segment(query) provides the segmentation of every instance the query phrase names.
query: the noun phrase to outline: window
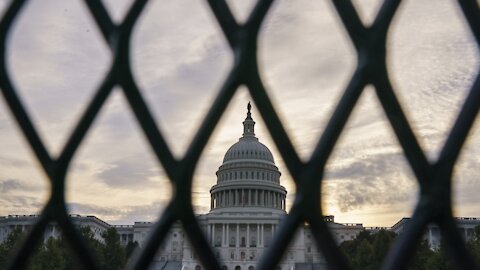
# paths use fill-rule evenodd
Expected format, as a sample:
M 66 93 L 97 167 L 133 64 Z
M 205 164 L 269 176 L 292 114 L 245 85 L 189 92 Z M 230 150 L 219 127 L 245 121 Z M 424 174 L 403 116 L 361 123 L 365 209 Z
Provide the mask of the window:
M 256 240 L 255 236 L 252 236 L 250 242 L 250 247 L 256 247 Z

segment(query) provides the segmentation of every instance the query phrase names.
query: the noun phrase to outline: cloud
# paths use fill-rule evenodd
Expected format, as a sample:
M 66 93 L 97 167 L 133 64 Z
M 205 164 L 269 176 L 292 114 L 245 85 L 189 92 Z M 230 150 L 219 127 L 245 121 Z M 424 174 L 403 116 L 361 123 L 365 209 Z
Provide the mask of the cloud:
M 21 182 L 15 179 L 5 179 L 7 180 L 0 181 L 0 192 L 8 192 L 16 190 L 21 190 L 24 186 Z
M 405 164 L 404 157 L 398 153 L 392 153 L 390 154 L 382 154 L 370 155 L 340 167 L 332 168 L 326 173 L 323 195 L 326 196 L 329 203 L 337 206 L 342 212 L 382 205 L 383 206 L 402 204 L 410 205 L 417 195 L 414 178 L 405 173 L 405 169 L 400 164 Z
M 25 195 L 24 194 L 20 195 L 9 194 L 4 196 L 0 198 L 0 205 L 3 205 L 4 208 L 2 210 L 3 214 L 16 214 L 35 213 L 39 212 L 43 207 L 45 203 L 40 199 L 38 197 Z
M 113 188 L 132 188 L 141 189 L 149 187 L 155 182 L 150 181 L 152 177 L 158 177 L 159 170 L 154 170 L 149 162 L 146 162 L 140 158 L 136 157 L 127 159 L 119 160 L 112 164 L 111 167 L 106 169 L 97 175 L 102 182 Z
M 158 219 L 165 206 L 165 202 L 161 201 L 157 201 L 149 204 L 129 206 L 127 207 L 106 207 L 101 205 L 90 203 L 92 204 L 76 203 L 68 203 L 68 210 L 70 214 L 90 215 L 94 215 L 108 222 L 115 224 L 121 224 L 132 223 L 136 221 L 148 221 L 153 222 Z
M 39 190 L 39 188 L 26 183 L 17 179 L 3 179 L 5 180 L 0 180 L 0 192 L 4 193 L 8 193 L 16 191 L 34 191 Z

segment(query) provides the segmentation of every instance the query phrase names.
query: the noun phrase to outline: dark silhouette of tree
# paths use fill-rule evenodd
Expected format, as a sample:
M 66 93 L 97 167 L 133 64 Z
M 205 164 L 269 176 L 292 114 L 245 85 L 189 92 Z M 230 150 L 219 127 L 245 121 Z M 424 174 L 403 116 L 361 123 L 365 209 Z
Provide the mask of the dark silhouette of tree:
M 109 270 L 115 270 L 120 269 L 124 266 L 126 262 L 125 249 L 121 246 L 120 241 L 120 237 L 115 228 L 110 228 L 102 234 L 104 241 L 103 256 L 104 254 L 104 261 L 102 269 Z
M 128 260 L 132 255 L 135 250 L 135 249 L 139 248 L 138 242 L 134 241 L 136 242 L 128 242 L 128 243 L 125 248 L 125 255 Z
M 9 257 L 14 249 L 16 244 L 24 237 L 24 234 L 20 228 L 16 228 L 8 235 L 5 241 L 1 244 L 0 245 L 0 267 L 1 269 L 5 268 Z
M 126 254 L 130 255 L 139 243 L 129 243 L 128 247 L 123 247 L 120 243 L 120 238 L 115 228 L 110 228 L 102 234 L 102 239 L 97 239 L 92 231 L 89 227 L 80 227 L 79 232 L 101 269 L 110 270 L 118 270 L 124 268 L 126 261 Z M 50 238 L 40 245 L 29 259 L 27 270 L 64 270 L 77 269 L 78 263 L 74 260 L 74 256 L 68 243 L 62 236 L 57 238 Z M 12 255 L 12 251 L 25 234 L 20 228 L 12 231 L 4 242 L 0 244 L 0 269 L 5 268 L 8 258 Z
M 428 240 L 423 240 L 418 244 L 415 255 L 413 256 L 412 260 L 409 265 L 409 269 L 416 270 L 427 270 L 432 269 L 430 265 L 430 261 L 435 252 L 431 249 L 427 241 Z

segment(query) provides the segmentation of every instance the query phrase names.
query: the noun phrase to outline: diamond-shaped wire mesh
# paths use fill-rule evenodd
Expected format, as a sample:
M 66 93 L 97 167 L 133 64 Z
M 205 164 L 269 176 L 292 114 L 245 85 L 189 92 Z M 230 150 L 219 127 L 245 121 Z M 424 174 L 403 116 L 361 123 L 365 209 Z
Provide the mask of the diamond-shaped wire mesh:
M 14 21 L 27 0 L 13 0 L 0 21 L 0 85 L 4 98 L 22 130 L 51 183 L 51 195 L 37 222 L 16 254 L 11 259 L 8 269 L 23 269 L 35 246 L 39 242 L 48 223 L 54 221 L 58 223 L 82 267 L 88 269 L 100 269 L 76 231 L 67 213 L 64 195 L 65 177 L 72 159 L 95 118 L 116 85 L 121 87 L 150 145 L 174 187 L 175 192 L 144 248 L 128 265 L 128 269 L 146 269 L 174 222 L 180 221 L 202 263 L 207 269 L 220 270 L 220 265 L 202 233 L 194 214 L 191 199 L 192 177 L 200 156 L 216 125 L 239 86 L 246 86 L 258 108 L 289 171 L 295 181 L 297 189 L 295 200 L 287 218 L 283 222 L 274 242 L 260 260 L 257 269 L 275 269 L 294 234 L 297 227 L 306 222 L 310 224 L 313 235 L 328 264 L 330 269 L 349 269 L 348 263 L 339 250 L 323 218 L 320 204 L 322 175 L 327 161 L 353 109 L 366 85 L 372 85 L 420 186 L 420 197 L 407 230 L 397 240 L 383 264 L 383 269 L 405 269 L 428 223 L 438 224 L 456 269 L 476 269 L 475 264 L 456 228 L 452 213 L 451 187 L 452 172 L 468 133 L 476 117 L 480 104 L 480 77 L 477 77 L 451 131 L 438 159 L 434 162 L 428 161 L 413 132 L 390 83 L 386 65 L 386 39 L 390 24 L 401 0 L 385 0 L 371 26 L 364 26 L 350 0 L 332 0 L 357 52 L 358 65 L 309 161 L 302 162 L 294 148 L 276 112 L 260 78 L 257 62 L 257 42 L 260 26 L 274 0 L 259 0 L 245 23 L 239 24 L 234 18 L 225 0 L 207 0 L 230 46 L 235 59 L 228 76 L 184 156 L 178 160 L 174 158 L 151 114 L 132 75 L 129 54 L 132 31 L 148 0 L 136 0 L 121 23 L 114 23 L 100 0 L 84 0 L 87 5 L 114 57 L 114 61 L 77 124 L 58 158 L 53 159 L 47 151 L 11 82 L 6 63 L 6 43 L 8 34 Z M 480 45 L 480 15 L 478 3 L 474 0 L 457 0 L 477 42 Z

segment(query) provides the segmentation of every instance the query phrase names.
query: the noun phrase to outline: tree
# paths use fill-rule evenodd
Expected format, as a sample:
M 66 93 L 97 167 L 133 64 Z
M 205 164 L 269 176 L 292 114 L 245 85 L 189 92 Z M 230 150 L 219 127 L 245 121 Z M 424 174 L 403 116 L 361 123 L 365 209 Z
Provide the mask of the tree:
M 365 270 L 374 269 L 378 269 L 382 262 L 389 248 L 395 237 L 394 233 L 383 230 L 379 231 L 378 233 L 372 234 L 368 231 L 364 230 L 357 235 L 355 239 L 348 241 L 344 241 L 340 246 L 340 248 L 346 256 L 350 263 L 353 269 L 360 269 Z
M 379 269 L 382 263 L 390 249 L 390 248 L 394 241 L 396 234 L 392 232 L 382 229 L 374 235 L 372 235 L 372 246 L 371 265 L 370 269 Z
M 86 243 L 90 250 L 92 255 L 94 256 L 96 260 L 99 265 L 104 265 L 105 263 L 104 244 L 96 238 L 93 232 L 90 228 L 91 227 L 81 227 L 79 230 L 81 236 Z
M 125 251 L 123 247 L 121 246 L 120 242 L 120 238 L 115 228 L 110 228 L 102 234 L 104 241 L 103 254 L 104 258 L 104 262 L 101 269 L 110 270 L 114 270 L 121 269 L 125 265 L 126 261 Z
M 5 268 L 9 257 L 14 249 L 16 244 L 25 236 L 23 232 L 20 228 L 15 228 L 15 229 L 11 231 L 7 237 L 7 239 L 1 244 L 0 245 L 0 268 Z
M 127 257 L 132 254 L 134 249 L 139 246 L 137 242 L 128 243 L 127 247 L 123 247 L 120 243 L 120 238 L 115 228 L 110 228 L 102 234 L 103 241 L 96 238 L 92 230 L 88 227 L 80 227 L 79 232 L 101 269 L 108 270 L 117 270 L 121 269 L 125 266 Z M 46 241 L 42 243 L 30 258 L 27 267 L 28 270 L 63 270 L 74 269 L 77 264 L 73 259 L 73 254 L 68 243 L 62 236 L 58 238 L 50 238 Z M 17 243 L 24 235 L 21 229 L 16 229 L 9 234 L 7 238 L 0 246 L 0 270 L 5 267 L 11 252 Z
M 62 239 L 49 238 L 39 249 L 35 255 L 31 258 L 31 262 L 29 266 L 30 270 L 50 269 L 55 270 L 63 270 L 70 269 L 72 262 L 66 251 L 66 245 Z
M 446 248 L 443 242 L 442 241 L 439 248 L 434 250 L 432 254 L 427 260 L 427 269 L 428 269 L 449 270 L 454 268 L 453 267 L 450 260 L 449 259 Z
M 129 259 L 135 250 L 135 249 L 139 248 L 138 242 L 134 241 L 135 242 L 128 242 L 128 243 L 125 248 L 125 251 L 126 259 Z
M 430 261 L 432 257 L 433 255 L 434 257 L 434 252 L 430 247 L 427 240 L 423 239 L 424 240 L 421 240 L 417 247 L 416 253 L 414 255 L 409 265 L 408 269 L 413 270 L 426 270 L 433 269 L 430 265 Z
M 477 264 L 477 266 L 480 266 L 480 226 L 476 226 L 474 229 L 473 233 L 469 239 L 467 245 L 469 249 Z
M 360 243 L 356 251 L 356 253 L 353 260 L 353 268 L 355 269 L 359 269 L 363 270 L 372 269 L 373 248 L 368 239 L 363 239 Z

